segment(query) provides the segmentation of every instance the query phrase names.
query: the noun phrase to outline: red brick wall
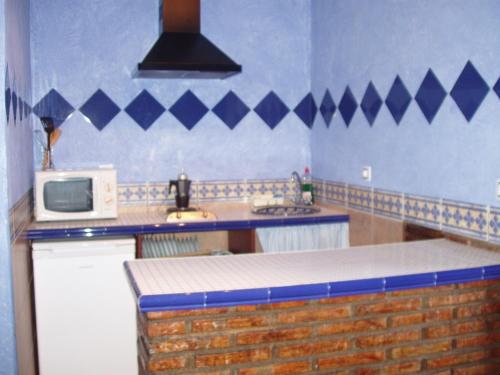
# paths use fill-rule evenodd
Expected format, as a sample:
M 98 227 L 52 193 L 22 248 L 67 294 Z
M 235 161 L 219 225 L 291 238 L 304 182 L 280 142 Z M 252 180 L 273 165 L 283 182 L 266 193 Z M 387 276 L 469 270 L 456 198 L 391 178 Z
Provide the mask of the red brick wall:
M 139 345 L 141 374 L 220 374 L 224 375 L 301 374 L 305 373 L 324 374 L 406 374 L 415 373 L 438 374 L 500 374 L 500 280 L 496 280 L 384 293 L 306 301 L 184 311 L 163 312 L 140 314 L 139 328 L 140 336 Z

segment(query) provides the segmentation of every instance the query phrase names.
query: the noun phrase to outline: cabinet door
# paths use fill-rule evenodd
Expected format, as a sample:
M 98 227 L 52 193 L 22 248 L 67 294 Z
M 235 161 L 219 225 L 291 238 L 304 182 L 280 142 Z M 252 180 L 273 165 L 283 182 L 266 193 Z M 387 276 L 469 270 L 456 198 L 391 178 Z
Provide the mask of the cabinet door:
M 135 303 L 132 291 L 128 284 L 123 264 L 125 260 L 133 259 L 133 247 L 128 254 L 105 254 L 109 249 L 103 247 L 101 255 L 88 256 L 64 254 L 63 250 L 56 256 L 34 258 L 35 298 L 40 375 L 137 374 L 136 318 Z M 97 249 L 91 249 L 95 255 Z

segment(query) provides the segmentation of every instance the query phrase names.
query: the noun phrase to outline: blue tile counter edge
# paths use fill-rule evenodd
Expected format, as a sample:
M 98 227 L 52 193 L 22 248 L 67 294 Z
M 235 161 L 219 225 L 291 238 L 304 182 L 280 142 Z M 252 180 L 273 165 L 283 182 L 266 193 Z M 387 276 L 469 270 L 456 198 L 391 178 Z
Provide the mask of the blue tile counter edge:
M 132 235 L 158 233 L 171 233 L 194 232 L 225 230 L 233 230 L 252 229 L 260 227 L 269 227 L 331 223 L 344 223 L 349 222 L 349 216 L 346 214 L 331 215 L 310 217 L 293 217 L 269 219 L 241 220 L 220 220 L 209 222 L 164 223 L 158 224 L 116 226 L 116 225 L 105 226 L 64 228 L 38 229 L 27 229 L 26 234 L 27 238 L 31 240 L 35 240 L 65 238 L 83 238 L 109 236 Z
M 194 309 L 272 303 L 298 300 L 317 299 L 364 294 L 386 292 L 426 287 L 432 287 L 451 284 L 485 280 L 500 279 L 500 265 L 489 266 L 447 271 L 367 279 L 331 282 L 326 283 L 237 290 L 153 295 L 140 295 L 139 289 L 136 285 L 127 262 L 125 262 L 125 267 L 138 300 L 138 307 L 141 312 L 147 312 Z

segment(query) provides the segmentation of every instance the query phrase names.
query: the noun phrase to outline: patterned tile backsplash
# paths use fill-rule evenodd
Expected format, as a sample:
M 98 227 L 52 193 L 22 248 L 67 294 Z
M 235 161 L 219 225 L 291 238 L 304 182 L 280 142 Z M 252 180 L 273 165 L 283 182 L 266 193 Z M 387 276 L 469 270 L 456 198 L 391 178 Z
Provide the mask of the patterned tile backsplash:
M 33 194 L 32 190 L 28 190 L 19 200 L 9 211 L 9 219 L 10 239 L 12 244 L 20 237 L 24 230 L 29 224 L 31 222 L 33 209 L 32 198 Z
M 190 192 L 191 196 L 190 201 L 191 206 L 199 203 L 217 201 L 238 201 L 247 200 L 257 196 L 268 195 L 281 195 L 288 198 L 292 198 L 295 194 L 295 188 L 293 183 L 287 179 L 271 179 L 267 180 L 255 180 L 193 181 Z M 120 184 L 118 190 L 118 197 L 120 204 L 124 205 L 161 204 L 173 205 L 173 195 L 169 195 L 169 183 L 165 182 L 137 184 Z
M 438 198 L 421 196 L 380 189 L 376 189 L 319 179 L 313 179 L 313 185 L 316 202 L 324 202 L 362 211 L 376 215 L 409 222 L 477 239 L 500 243 L 500 207 L 494 207 Z M 218 201 L 249 201 L 255 197 L 272 194 L 281 195 L 288 199 L 293 199 L 296 193 L 294 183 L 288 179 L 270 179 L 262 180 L 194 181 L 191 186 L 191 205 L 195 206 L 202 203 Z M 140 184 L 120 184 L 118 188 L 119 205 L 174 205 L 173 196 L 169 196 L 169 186 L 164 181 Z M 32 191 L 30 190 L 10 209 L 10 233 L 12 242 L 21 235 L 25 227 L 31 222 L 32 208 Z
M 393 219 L 410 222 L 429 227 L 459 234 L 468 237 L 500 243 L 500 207 L 493 207 L 432 197 L 421 196 L 394 191 L 372 188 L 332 181 L 317 179 L 313 179 L 314 196 L 317 202 L 325 202 Z M 288 199 L 294 199 L 296 192 L 294 183 L 288 179 L 271 179 L 263 180 L 194 181 L 191 186 L 191 205 L 195 206 L 202 203 L 218 201 L 251 201 L 252 198 L 264 195 L 281 195 Z M 120 184 L 118 193 L 120 205 L 174 205 L 173 196 L 168 194 L 168 183 L 160 182 L 140 184 Z
M 434 228 L 439 228 L 440 222 L 441 203 L 439 199 L 408 194 L 404 198 L 404 209 L 403 214 L 406 220 L 410 221 Z
M 383 190 L 375 189 L 373 193 L 373 207 L 374 213 L 384 216 L 388 216 L 397 218 L 401 217 L 403 208 L 403 198 L 402 193 Z
M 364 211 L 372 211 L 373 203 L 372 190 L 368 188 L 354 185 L 350 185 L 348 189 L 347 194 L 347 200 L 349 207 L 350 207 Z
M 488 228 L 489 239 L 495 242 L 500 243 L 500 208 L 495 207 L 491 207 L 489 211 Z
M 345 183 L 322 180 L 315 180 L 315 188 L 317 200 L 339 205 L 351 209 L 359 210 L 377 215 L 399 220 L 410 222 L 424 226 L 458 234 L 466 237 L 500 243 L 500 207 L 495 207 L 451 200 L 441 198 L 420 196 L 406 193 L 351 185 Z
M 487 232 L 488 228 L 487 224 L 488 214 L 488 210 L 486 206 L 472 204 L 447 200 L 443 200 L 442 205 L 441 223 L 444 230 L 451 231 L 458 231 L 478 238 L 485 239 L 487 238 Z

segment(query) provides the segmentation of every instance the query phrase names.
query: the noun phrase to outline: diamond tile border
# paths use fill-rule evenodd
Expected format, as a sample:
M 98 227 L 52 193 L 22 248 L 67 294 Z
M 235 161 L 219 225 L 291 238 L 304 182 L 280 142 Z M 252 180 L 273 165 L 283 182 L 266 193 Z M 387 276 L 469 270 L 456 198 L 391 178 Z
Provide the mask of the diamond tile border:
M 422 196 L 410 194 L 404 195 L 403 216 L 404 220 L 433 228 L 440 229 L 441 201 L 436 198 Z
M 125 109 L 125 112 L 145 131 L 149 129 L 158 119 L 165 111 L 165 108 L 146 90 L 142 90 L 128 105 Z
M 349 86 L 347 86 L 342 97 L 338 106 L 338 109 L 342 117 L 347 128 L 348 128 L 353 118 L 358 106 L 358 104 Z
M 385 100 L 385 103 L 397 125 L 399 125 L 411 102 L 412 98 L 405 85 L 399 75 L 397 75 Z
M 147 185 L 147 199 L 149 203 L 154 204 L 170 204 L 173 200 L 169 198 L 168 191 L 169 187 L 169 183 L 157 182 L 159 183 L 151 183 Z
M 84 116 L 100 131 L 106 127 L 121 110 L 112 99 L 108 96 L 99 88 L 79 109 L 83 116 Z
M 327 88 L 324 95 L 319 109 L 324 121 L 327 128 L 329 127 L 333 117 L 336 111 L 337 107 L 332 98 L 329 90 Z
M 466 119 L 469 122 L 479 108 L 490 89 L 487 83 L 474 66 L 470 60 L 469 60 L 464 67 L 450 93 L 450 95 L 453 99 Z
M 370 81 L 364 95 L 360 106 L 370 126 L 372 126 L 381 108 L 383 103 L 382 99 L 379 94 L 372 82 Z
M 291 111 L 288 107 L 274 91 L 270 91 L 257 105 L 254 110 L 264 122 L 268 125 L 270 129 L 274 129 L 287 115 Z
M 373 194 L 373 209 L 375 214 L 397 218 L 401 218 L 403 215 L 404 202 L 403 193 L 379 189 L 374 189 Z
M 244 199 L 247 185 L 246 181 L 201 181 L 194 184 L 197 188 L 196 192 L 195 201 L 205 202 L 208 201 L 217 201 L 226 200 L 235 201 Z
M 287 179 L 267 179 L 263 180 L 235 180 L 213 181 L 193 181 L 191 187 L 191 197 L 190 204 L 195 205 L 199 203 L 217 201 L 243 201 L 258 196 L 270 194 L 281 195 L 288 199 L 294 197 L 293 184 Z M 168 194 L 169 182 L 152 182 L 141 184 L 120 184 L 118 188 L 118 199 L 120 205 L 149 205 L 165 204 L 172 205 L 174 201 L 174 196 Z
M 415 100 L 423 113 L 429 124 L 431 124 L 435 116 L 439 110 L 447 94 L 442 85 L 431 69 L 429 69 L 419 88 L 415 97 Z
M 267 93 L 256 106 L 252 109 L 230 89 L 225 93 L 211 110 L 188 88 L 167 110 L 188 130 L 194 128 L 210 110 L 230 129 L 234 129 L 252 110 L 272 131 L 292 110 L 307 127 L 312 128 L 319 111 L 328 129 L 336 110 L 340 112 L 346 127 L 350 126 L 358 106 L 371 127 L 374 123 L 384 102 L 397 126 L 401 122 L 413 100 L 416 102 L 428 123 L 432 123 L 449 93 L 430 67 L 423 77 L 417 92 L 410 93 L 398 73 L 395 78 L 385 99 L 381 97 L 371 79 L 368 83 L 362 98 L 355 98 L 348 83 L 337 105 L 333 100 L 328 86 L 320 97 L 316 97 L 310 92 L 306 93 L 295 107 L 283 101 L 271 87 Z M 489 92 L 490 87 L 469 59 L 457 78 L 449 94 L 467 121 L 471 120 Z M 166 109 L 144 88 L 124 109 L 145 131 L 154 124 Z M 75 110 L 54 87 L 32 108 L 34 114 L 54 117 L 56 126 L 60 126 Z M 15 123 L 18 113 L 21 119 L 31 113 L 31 109 L 16 91 L 15 77 L 10 81 L 8 67 L 5 73 L 5 104 L 7 120 L 12 116 Z M 91 106 L 92 96 L 80 107 L 85 113 L 85 105 L 90 105 L 90 111 L 95 117 L 93 122 L 99 130 L 105 127 L 113 118 L 120 109 L 113 106 L 113 100 L 98 88 L 95 94 L 100 91 L 112 104 L 95 99 Z M 500 78 L 491 86 L 491 91 L 500 97 Z
M 119 184 L 118 189 L 118 200 L 120 204 L 148 204 L 148 192 L 149 184 L 143 184 L 137 183 L 139 184 Z
M 347 190 L 347 206 L 350 208 L 355 208 L 364 211 L 372 212 L 373 208 L 373 192 L 371 188 L 360 186 L 352 185 L 348 185 Z
M 489 239 L 491 242 L 500 243 L 500 207 L 491 207 L 489 211 L 488 224 L 488 229 Z
M 39 117 L 48 116 L 53 118 L 56 127 L 58 127 L 72 115 L 75 109 L 58 91 L 53 88 L 33 107 L 33 112 Z M 13 105 L 16 100 L 12 99 Z M 14 109 L 14 119 L 16 112 Z
M 487 206 L 471 204 L 470 203 L 448 200 L 443 200 L 442 205 L 442 211 L 441 215 L 442 221 L 442 228 L 447 231 L 468 235 L 472 235 L 473 237 L 486 240 L 488 233 L 488 213 Z
M 216 105 L 212 110 L 230 129 L 234 129 L 243 118 L 249 113 L 250 109 L 231 89 Z
M 347 206 L 347 194 L 348 188 L 347 184 L 338 182 L 326 181 L 324 183 L 325 198 L 326 202 L 338 204 L 343 206 Z
M 318 109 L 313 96 L 312 93 L 308 93 L 302 100 L 295 108 L 294 111 L 299 118 L 304 122 L 308 128 L 312 128 L 314 122 L 318 111 Z
M 191 90 L 187 90 L 169 109 L 169 110 L 175 117 L 186 129 L 190 130 L 210 111 L 206 106 Z
M 325 188 L 324 181 L 322 180 L 313 178 L 313 189 L 314 199 L 317 200 L 323 200 L 325 197 Z
M 12 244 L 19 238 L 30 223 L 33 215 L 33 191 L 34 190 L 30 189 L 19 199 L 9 211 L 9 218 L 10 240 Z

